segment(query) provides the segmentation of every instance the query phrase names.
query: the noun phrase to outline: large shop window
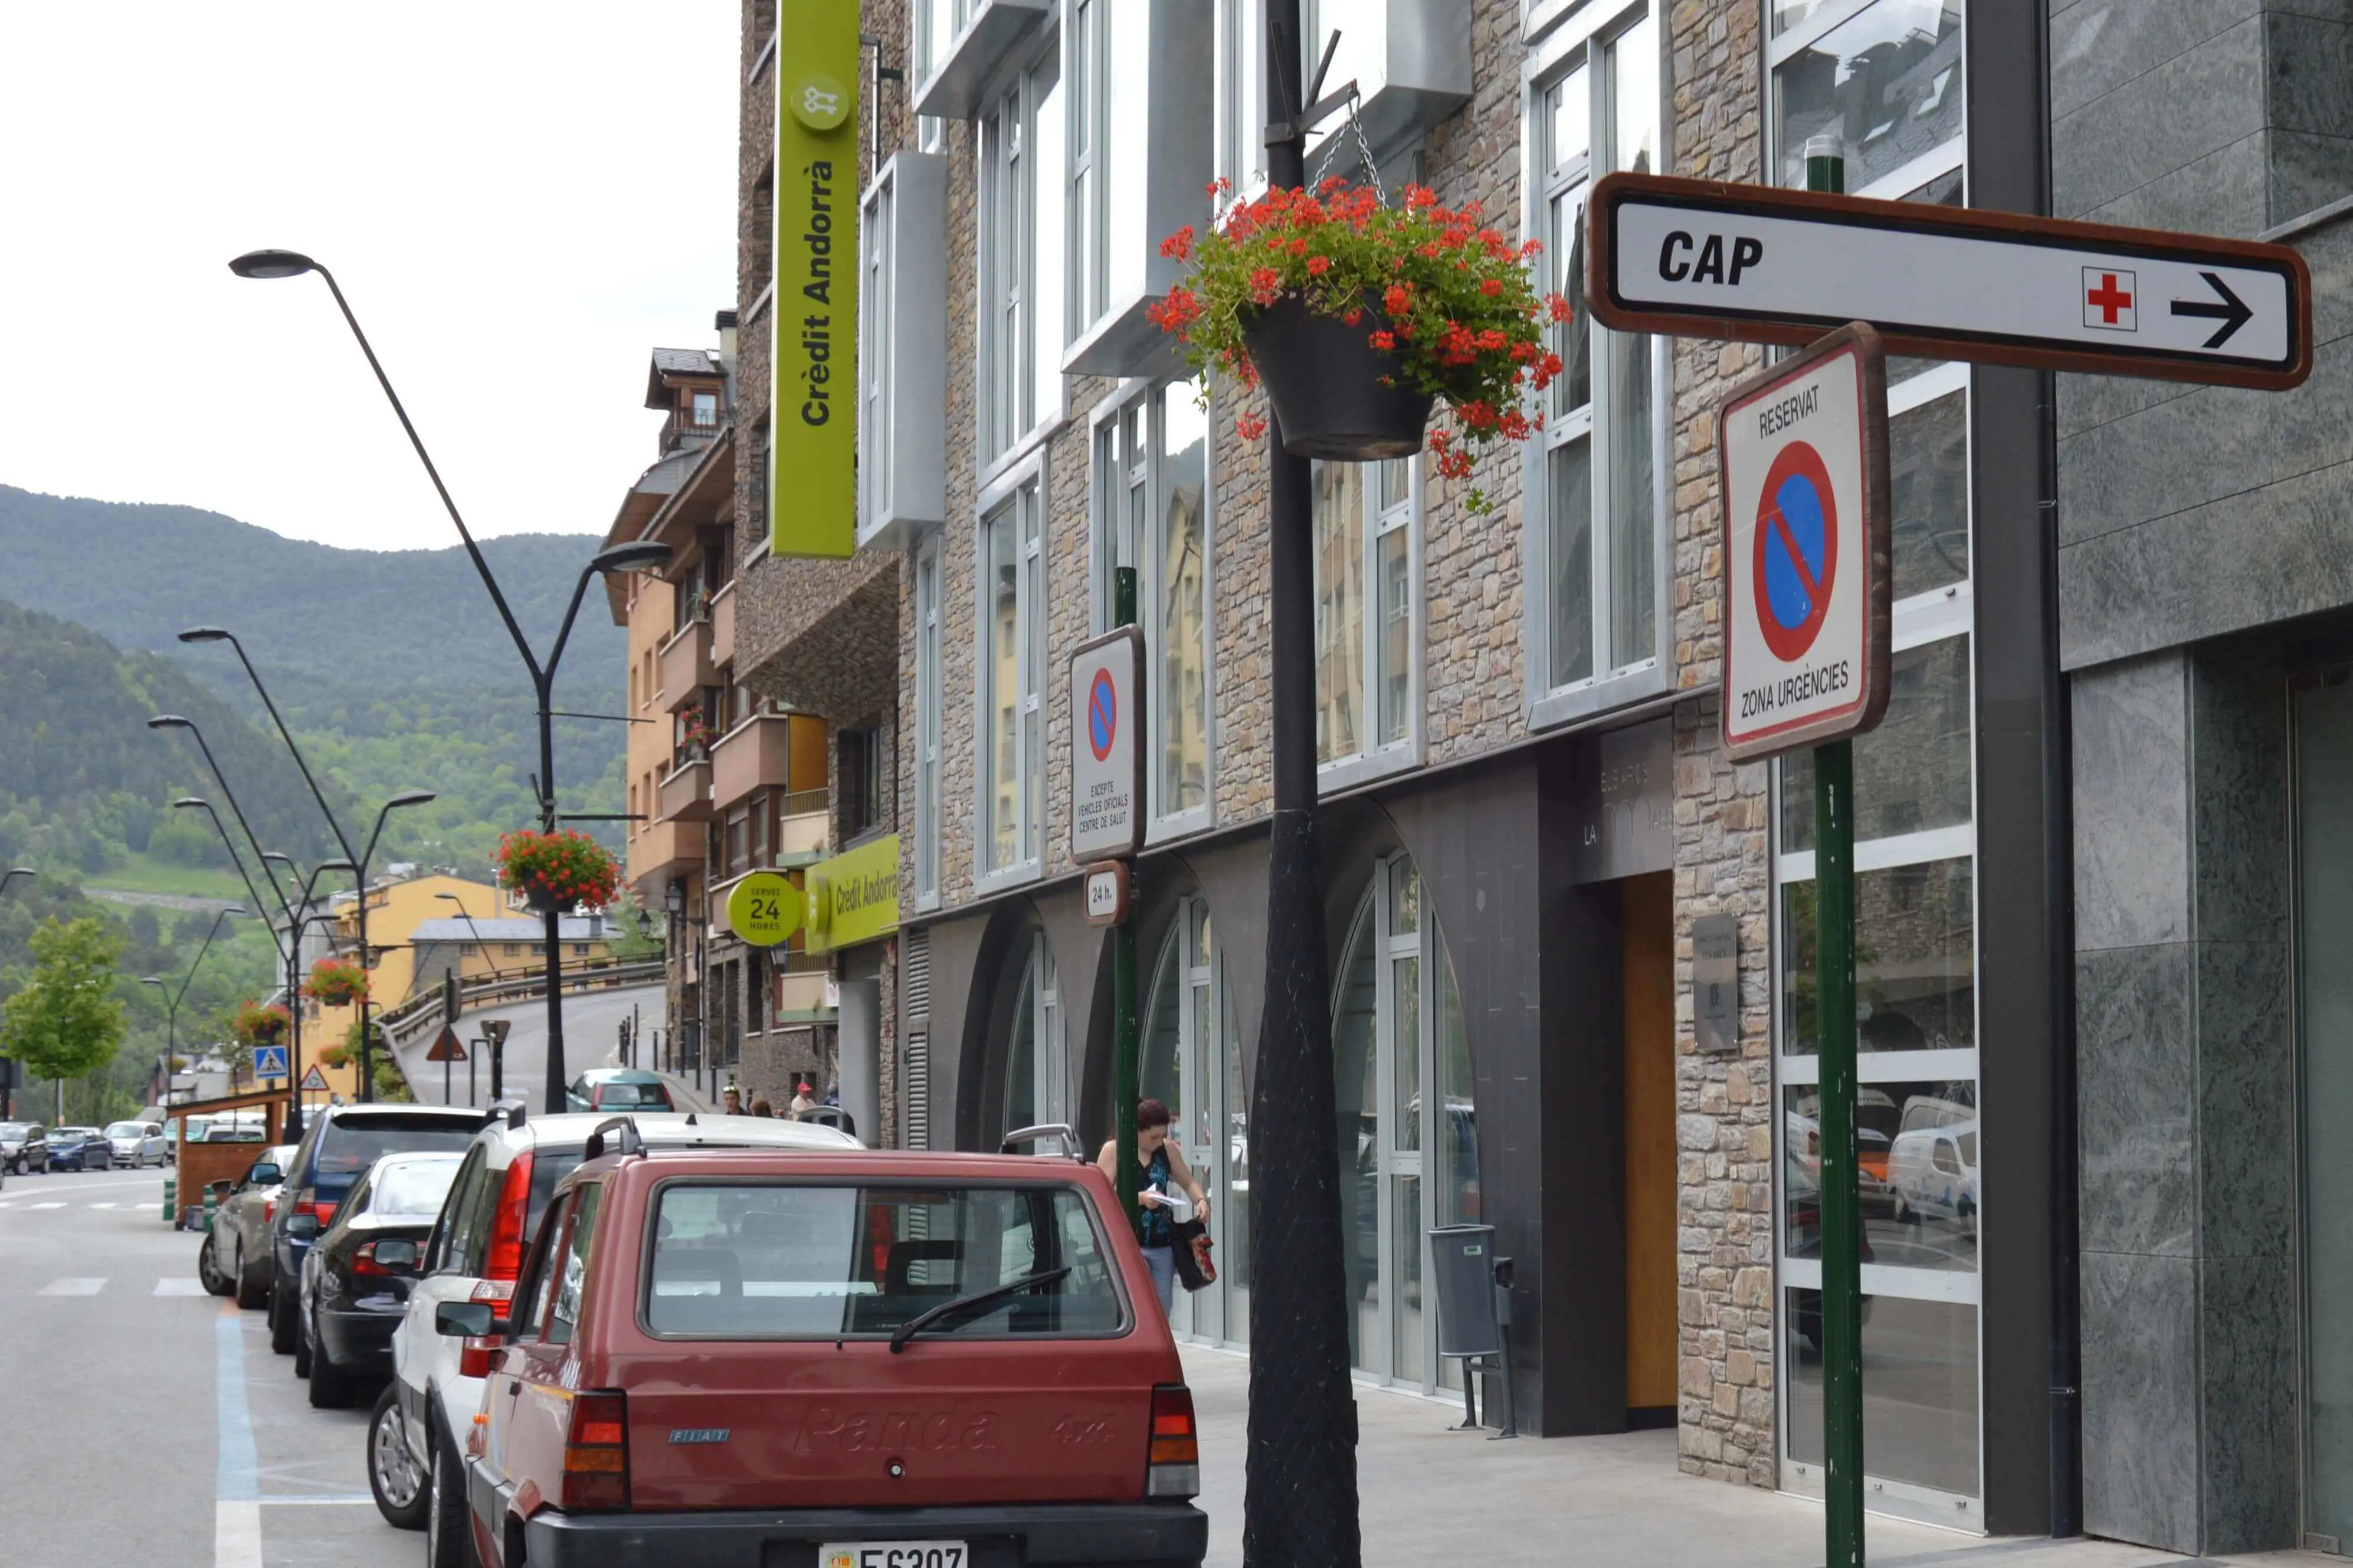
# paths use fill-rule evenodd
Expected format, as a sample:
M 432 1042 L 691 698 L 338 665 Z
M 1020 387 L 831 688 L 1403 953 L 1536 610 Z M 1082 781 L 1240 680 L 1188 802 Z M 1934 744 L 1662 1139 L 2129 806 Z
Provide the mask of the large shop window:
M 1044 633 L 1045 607 L 1040 475 L 1025 477 L 981 522 L 980 647 L 981 862 L 982 875 L 1035 870 L 1039 862 L 1044 802 L 1041 679 L 1045 659 Z
M 1662 573 L 1665 431 L 1656 414 L 1665 361 L 1651 336 L 1615 333 L 1596 324 L 1582 301 L 1584 208 L 1592 181 L 1609 171 L 1654 172 L 1659 166 L 1659 43 L 1652 16 L 1638 6 L 1578 37 L 1571 28 L 1539 44 L 1531 58 L 1525 139 L 1529 163 L 1527 232 L 1545 246 L 1555 287 L 1577 305 L 1574 319 L 1551 330 L 1566 370 L 1547 392 L 1546 427 L 1526 456 L 1526 542 L 1532 584 L 1528 629 L 1531 722 L 1553 723 L 1640 696 L 1661 686 Z
M 1264 0 L 1219 0 L 1216 23 L 1216 140 L 1213 172 L 1230 183 L 1229 199 L 1247 199 L 1263 189 L 1268 177 L 1264 141 L 1265 104 L 1265 34 Z
M 978 125 L 979 206 L 978 211 L 979 312 L 976 387 L 981 466 L 986 470 L 1060 413 L 1063 304 L 1063 206 L 1053 195 L 1061 187 L 1064 155 L 1057 46 L 1050 40 L 988 100 Z
M 1211 1227 L 1219 1275 L 1218 1285 L 1198 1293 L 1180 1292 L 1171 1321 L 1176 1332 L 1212 1343 L 1240 1344 L 1248 1341 L 1250 1263 L 1249 1100 L 1238 1026 L 1208 905 L 1198 896 L 1180 900 L 1154 970 L 1142 1040 L 1141 1085 L 1144 1096 L 1161 1100 L 1172 1110 L 1171 1134 L 1211 1201 Z
M 1009 1023 L 1003 1095 L 1003 1131 L 1008 1133 L 1027 1127 L 1069 1121 L 1066 1056 L 1057 966 L 1043 932 L 1033 932 L 1029 941 Z
M 1889 365 L 1894 652 L 1890 702 L 1880 729 L 1854 742 L 1859 1054 L 1858 1161 L 1863 1229 L 1865 1450 L 1874 1510 L 1974 1527 L 1982 1489 L 1978 1247 L 1982 1153 L 1978 1094 L 1968 384 L 1965 366 L 1904 360 Z M 1959 9 L 1931 0 L 1763 0 L 1772 28 L 1775 174 L 1800 184 L 1805 138 L 1830 131 L 1846 142 L 1850 190 L 1939 204 L 1957 203 L 1962 192 Z M 1822 1484 L 1820 1149 L 1812 766 L 1801 752 L 1776 767 L 1777 987 L 1781 1441 L 1784 1484 L 1815 1492 Z
M 1420 715 L 1417 699 L 1421 618 L 1419 553 L 1420 477 L 1413 459 L 1394 459 L 1374 464 L 1317 463 L 1313 471 L 1313 555 L 1314 582 L 1318 760 L 1326 789 L 1417 761 Z
M 1412 860 L 1400 855 L 1378 862 L 1350 932 L 1334 998 L 1335 1091 L 1342 1131 L 1338 1158 L 1351 1349 L 1354 1366 L 1375 1378 L 1426 1392 L 1460 1387 L 1459 1363 L 1437 1357 L 1437 1315 L 1426 1310 L 1427 1233 L 1432 1226 L 1478 1220 L 1481 1212 L 1476 1108 L 1468 1039 L 1451 969 Z
M 1123 566 L 1137 572 L 1138 618 L 1145 632 L 1151 755 L 1147 779 L 1150 814 L 1156 832 L 1187 831 L 1208 825 L 1210 763 L 1208 695 L 1211 650 L 1208 567 L 1209 538 L 1207 423 L 1194 382 L 1163 383 L 1099 409 L 1094 421 L 1092 485 L 1093 627 L 1099 633 L 1116 625 L 1115 574 Z
M 946 331 L 945 209 L 946 160 L 943 155 L 902 151 L 885 164 L 865 194 L 860 240 L 862 259 L 860 306 L 857 543 L 897 549 L 917 526 L 944 521 L 945 365 L 937 349 Z
M 941 704 L 944 689 L 940 549 L 936 535 L 917 551 L 914 571 L 915 658 L 915 734 L 913 873 L 918 908 L 936 907 L 940 895 L 942 803 L 940 798 L 942 725 Z

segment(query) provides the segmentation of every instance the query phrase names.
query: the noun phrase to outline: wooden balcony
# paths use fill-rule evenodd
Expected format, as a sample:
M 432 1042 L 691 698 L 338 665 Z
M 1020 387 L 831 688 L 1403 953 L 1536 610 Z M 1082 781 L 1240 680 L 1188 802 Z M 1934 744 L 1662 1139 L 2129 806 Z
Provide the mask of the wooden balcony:
M 658 658 L 659 686 L 667 710 L 675 712 L 699 699 L 703 688 L 717 684 L 712 623 L 707 617 L 689 621 L 662 647 Z
M 790 780 L 791 720 L 787 715 L 764 714 L 748 719 L 721 738 L 712 748 L 712 805 L 722 812 L 761 788 L 786 788 Z
M 736 603 L 735 582 L 731 578 L 711 599 L 709 611 L 712 629 L 712 660 L 716 667 L 732 664 L 735 655 Z
M 627 877 L 631 887 L 643 898 L 650 891 L 659 894 L 660 888 L 649 888 L 648 883 L 658 880 L 665 885 L 672 873 L 682 867 L 699 863 L 704 855 L 702 830 L 688 822 L 666 820 L 647 824 L 630 837 L 627 856 Z
M 709 760 L 696 759 L 679 765 L 661 780 L 658 789 L 659 807 L 658 824 L 708 822 L 714 815 L 711 791 L 712 768 Z

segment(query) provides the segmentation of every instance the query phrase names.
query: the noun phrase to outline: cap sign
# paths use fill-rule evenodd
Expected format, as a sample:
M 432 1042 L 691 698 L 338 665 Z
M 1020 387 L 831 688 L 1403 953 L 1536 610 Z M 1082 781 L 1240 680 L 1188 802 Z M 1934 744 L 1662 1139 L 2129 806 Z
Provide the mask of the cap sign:
M 1736 760 L 1764 756 L 1867 731 L 1876 723 L 1885 705 L 1889 637 L 1886 423 L 1883 361 L 1876 332 L 1859 323 L 1841 330 L 1744 385 L 1720 412 L 1727 611 L 1722 724 L 1726 748 Z

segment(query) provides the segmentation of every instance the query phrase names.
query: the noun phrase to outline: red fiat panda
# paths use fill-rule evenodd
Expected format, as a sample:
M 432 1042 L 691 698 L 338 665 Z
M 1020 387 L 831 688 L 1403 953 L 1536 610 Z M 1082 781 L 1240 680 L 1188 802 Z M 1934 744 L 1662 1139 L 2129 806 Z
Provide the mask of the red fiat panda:
M 1192 1403 L 1144 1259 L 1104 1179 L 1091 1166 L 1028 1157 L 815 1151 L 644 1152 L 624 1130 L 625 1152 L 586 1162 L 557 1188 L 514 1296 L 512 1323 L 491 1323 L 490 1303 L 448 1303 L 438 1310 L 443 1332 L 503 1335 L 468 1350 L 490 1366 L 466 1473 L 476 1550 L 494 1568 L 637 1563 L 835 1568 L 994 1568 L 1048 1563 L 1199 1564 L 1206 1550 Z

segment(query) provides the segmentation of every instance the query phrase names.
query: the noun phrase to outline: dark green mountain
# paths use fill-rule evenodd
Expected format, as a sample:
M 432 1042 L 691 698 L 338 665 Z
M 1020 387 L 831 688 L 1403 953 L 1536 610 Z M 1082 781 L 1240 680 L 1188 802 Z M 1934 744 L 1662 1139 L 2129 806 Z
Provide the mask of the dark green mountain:
M 124 648 L 157 653 L 257 724 L 268 721 L 227 647 L 180 645 L 175 633 L 193 625 L 218 625 L 237 634 L 317 766 L 368 809 L 399 788 L 427 787 L 442 796 L 433 808 L 396 815 L 385 840 L 392 855 L 479 868 L 499 834 L 532 819 L 529 776 L 539 768 L 532 689 L 522 664 L 462 547 L 399 552 L 348 550 L 300 542 L 200 509 L 51 497 L 0 485 L 0 595 L 92 627 Z M 484 542 L 482 549 L 534 649 L 551 643 L 581 568 L 600 542 L 589 535 L 516 535 Z M 625 701 L 625 642 L 593 584 L 562 665 L 556 707 L 616 714 Z M 558 721 L 555 774 L 565 811 L 620 810 L 623 739 L 619 724 Z M 14 671 L 0 661 L 0 685 Z

